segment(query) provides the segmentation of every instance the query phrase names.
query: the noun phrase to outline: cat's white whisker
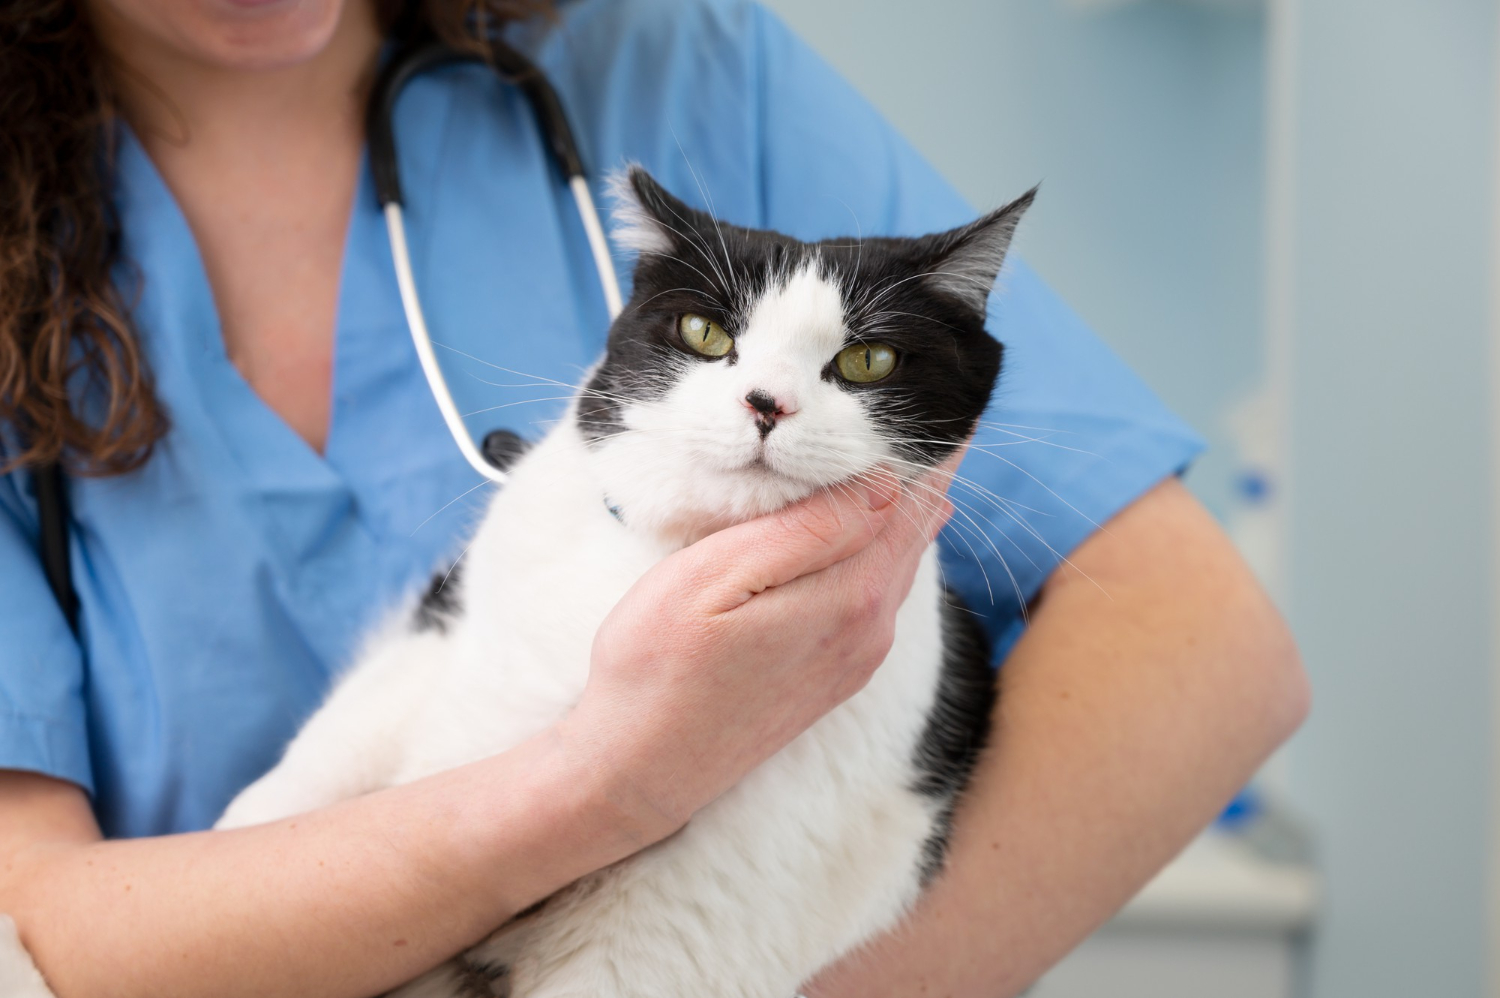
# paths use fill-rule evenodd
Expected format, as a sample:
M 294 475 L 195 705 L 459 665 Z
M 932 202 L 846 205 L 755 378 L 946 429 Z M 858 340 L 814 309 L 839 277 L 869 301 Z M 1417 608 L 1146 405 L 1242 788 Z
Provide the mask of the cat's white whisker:
M 409 536 L 413 536 L 433 519 L 458 502 L 484 486 L 497 484 L 486 478 L 445 503 L 422 521 L 414 528 Z
M 699 295 L 707 299 L 711 303 L 723 309 L 723 303 L 715 296 L 710 293 L 698 288 L 686 287 L 678 287 L 660 291 L 632 307 L 638 310 L 667 294 L 676 293 L 690 293 Z
M 733 270 L 728 246 L 724 238 L 722 224 L 719 220 L 715 211 L 712 197 L 703 180 L 693 166 L 674 129 L 672 134 L 689 172 L 706 207 L 708 216 L 712 222 L 721 247 L 726 265 L 729 269 Z

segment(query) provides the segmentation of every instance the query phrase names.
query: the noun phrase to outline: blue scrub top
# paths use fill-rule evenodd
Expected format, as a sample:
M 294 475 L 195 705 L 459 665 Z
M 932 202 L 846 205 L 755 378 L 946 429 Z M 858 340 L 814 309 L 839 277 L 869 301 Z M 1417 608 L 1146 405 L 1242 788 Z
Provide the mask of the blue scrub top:
M 227 357 L 205 271 L 185 219 L 141 146 L 124 136 L 117 190 L 127 257 L 144 280 L 134 315 L 173 426 L 143 470 L 117 478 L 73 480 L 72 568 L 81 600 L 82 639 L 75 640 L 53 602 L 36 555 L 38 517 L 29 475 L 0 478 L 0 766 L 47 773 L 87 788 L 106 835 L 132 837 L 208 827 L 238 790 L 267 770 L 355 652 L 362 631 L 460 549 L 488 490 L 457 454 L 425 385 L 403 319 L 384 230 L 366 170 L 348 233 L 337 320 L 331 429 L 320 457 L 257 397 Z M 812 239 L 845 234 L 916 234 L 957 225 L 975 213 L 862 99 L 765 9 L 739 0 L 581 0 L 564 6 L 559 26 L 516 30 L 563 97 L 598 190 L 603 171 L 638 160 L 680 196 L 731 221 Z M 447 68 L 414 82 L 396 116 L 415 270 L 456 398 L 477 439 L 497 427 L 537 439 L 560 413 L 567 390 L 602 349 L 608 321 L 583 232 L 525 102 L 483 68 Z M 1021 607 L 1063 557 L 1103 521 L 1192 458 L 1201 444 L 1020 261 L 1010 265 L 991 304 L 990 328 L 1007 346 L 1001 388 L 962 472 L 999 498 L 995 503 L 957 492 L 959 514 L 943 539 L 948 578 L 981 613 L 1003 653 L 1021 630 Z

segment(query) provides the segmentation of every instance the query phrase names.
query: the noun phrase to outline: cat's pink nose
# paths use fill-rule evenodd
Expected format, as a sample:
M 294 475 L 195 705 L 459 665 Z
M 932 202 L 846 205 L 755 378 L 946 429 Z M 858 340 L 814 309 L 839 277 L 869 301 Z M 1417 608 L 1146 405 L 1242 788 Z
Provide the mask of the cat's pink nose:
M 778 420 L 796 411 L 795 404 L 775 396 L 761 389 L 753 389 L 745 396 L 744 403 L 751 412 L 763 440 L 775 426 Z

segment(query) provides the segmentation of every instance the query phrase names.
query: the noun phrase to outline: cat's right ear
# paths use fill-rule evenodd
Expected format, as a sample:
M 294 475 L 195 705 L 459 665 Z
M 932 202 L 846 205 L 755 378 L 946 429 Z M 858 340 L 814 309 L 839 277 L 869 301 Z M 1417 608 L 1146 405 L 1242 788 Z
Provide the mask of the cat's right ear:
M 685 233 L 697 228 L 703 215 L 671 194 L 638 164 L 630 164 L 627 168 L 611 175 L 608 181 L 608 190 L 613 202 L 612 217 L 612 238 L 621 248 L 643 255 L 671 255 L 680 252 L 680 243 L 688 238 Z
M 950 231 L 925 237 L 918 243 L 923 246 L 931 271 L 925 275 L 929 284 L 970 307 L 981 317 L 985 315 L 987 301 L 1002 267 L 1018 222 L 1035 199 L 1039 187 L 1034 187 L 1019 198 L 971 223 Z

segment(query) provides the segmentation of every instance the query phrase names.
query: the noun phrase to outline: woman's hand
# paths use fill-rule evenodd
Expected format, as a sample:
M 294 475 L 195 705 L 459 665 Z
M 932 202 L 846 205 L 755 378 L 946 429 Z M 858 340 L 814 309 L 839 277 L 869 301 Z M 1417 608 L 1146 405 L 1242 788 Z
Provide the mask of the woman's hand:
M 557 729 L 566 743 L 592 761 L 628 820 L 640 823 L 648 839 L 666 835 L 865 684 L 892 646 L 895 614 L 909 591 L 921 557 L 953 509 L 943 497 L 959 456 L 909 487 L 886 480 L 820 493 L 780 512 L 721 531 L 665 559 L 641 578 L 603 622 L 594 640 L 590 679 L 581 701 Z

